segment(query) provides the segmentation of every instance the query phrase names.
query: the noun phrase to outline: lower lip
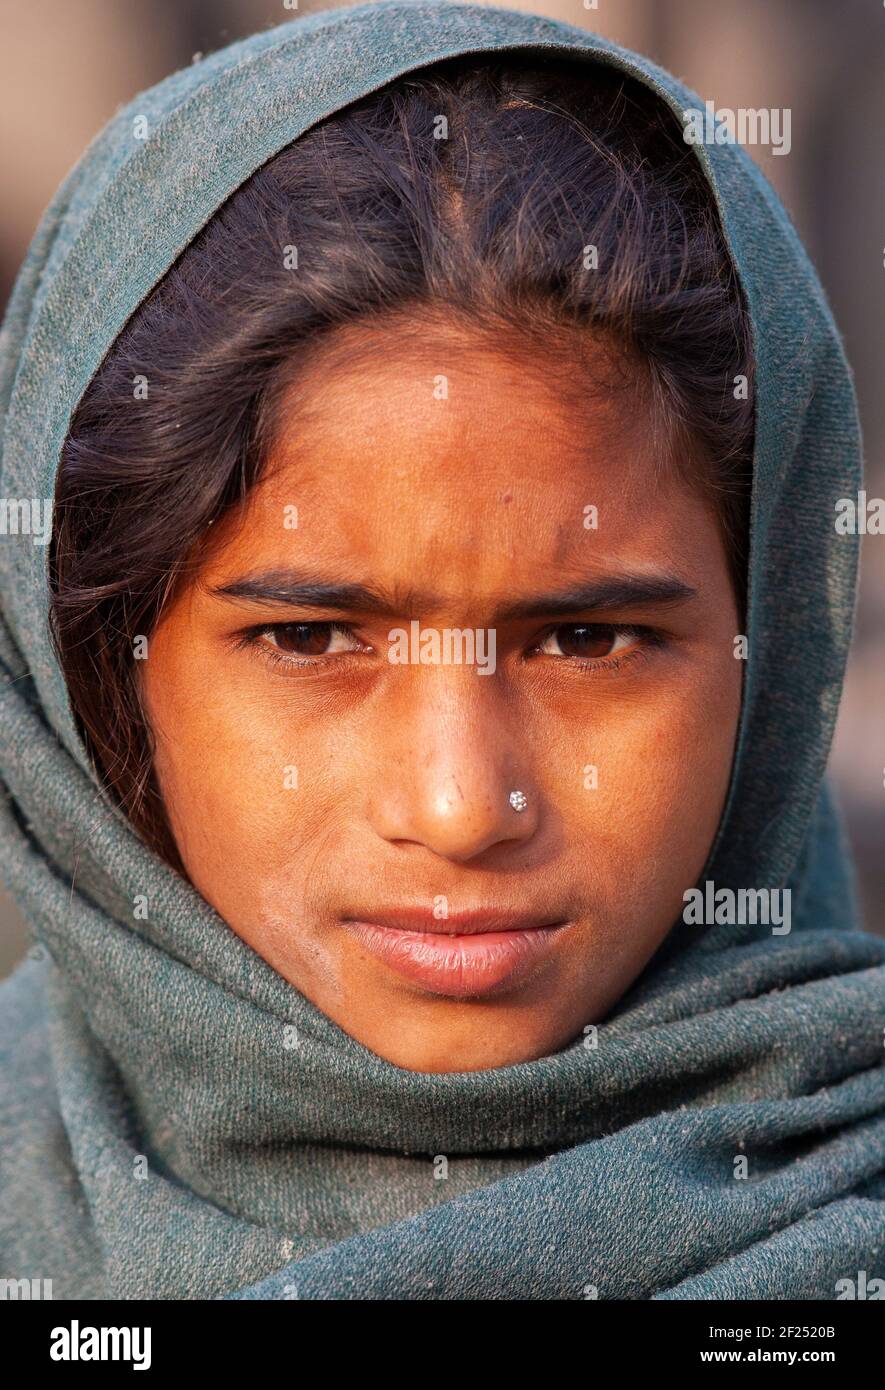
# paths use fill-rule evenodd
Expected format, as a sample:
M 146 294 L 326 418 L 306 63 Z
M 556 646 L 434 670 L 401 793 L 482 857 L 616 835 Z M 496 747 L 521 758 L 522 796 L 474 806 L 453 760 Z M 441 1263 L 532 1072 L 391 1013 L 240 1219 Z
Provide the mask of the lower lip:
M 536 967 L 550 952 L 566 924 L 464 935 L 409 931 L 361 921 L 348 921 L 345 926 L 365 948 L 404 978 L 431 992 L 452 997 L 469 997 L 490 993 L 506 983 L 511 984 Z

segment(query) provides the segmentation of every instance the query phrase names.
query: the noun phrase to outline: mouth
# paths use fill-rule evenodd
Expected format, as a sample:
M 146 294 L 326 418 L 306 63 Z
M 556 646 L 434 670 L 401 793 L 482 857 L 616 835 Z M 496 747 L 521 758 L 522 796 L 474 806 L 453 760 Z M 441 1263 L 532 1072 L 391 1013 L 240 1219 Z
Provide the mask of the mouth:
M 481 996 L 511 986 L 544 961 L 569 923 L 563 919 L 501 910 L 477 908 L 438 918 L 431 909 L 387 910 L 343 919 L 343 926 L 364 948 L 400 976 L 432 993 L 458 998 Z

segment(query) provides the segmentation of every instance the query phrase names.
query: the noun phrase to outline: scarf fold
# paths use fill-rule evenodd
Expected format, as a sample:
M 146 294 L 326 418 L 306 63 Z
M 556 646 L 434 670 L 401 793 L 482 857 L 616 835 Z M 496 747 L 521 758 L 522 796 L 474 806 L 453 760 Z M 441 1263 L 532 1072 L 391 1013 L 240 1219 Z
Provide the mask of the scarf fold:
M 0 989 L 0 1260 L 4 1277 L 52 1277 L 55 1298 L 837 1298 L 837 1280 L 885 1277 L 885 942 L 860 932 L 842 828 L 823 779 L 851 633 L 858 539 L 835 534 L 834 504 L 861 486 L 860 440 L 850 374 L 823 293 L 785 212 L 747 154 L 726 144 L 697 147 L 750 308 L 758 371 L 746 679 L 737 754 L 724 819 L 702 879 L 720 888 L 791 888 L 792 930 L 779 937 L 762 923 L 675 926 L 669 940 L 605 1021 L 552 1056 L 491 1071 L 427 1075 L 396 1068 L 351 1039 L 241 941 L 192 887 L 151 854 L 100 790 L 75 727 L 48 630 L 47 550 L 25 534 L 0 542 L 0 870 L 35 933 L 30 956 Z M 3 498 L 51 499 L 64 434 L 81 395 L 126 320 L 222 202 L 262 163 L 321 119 L 401 75 L 448 56 L 520 50 L 609 66 L 639 79 L 678 115 L 704 103 L 661 70 L 588 32 L 525 13 L 432 0 L 383 0 L 290 22 L 212 55 L 136 98 L 98 136 L 56 195 L 35 235 L 4 322 L 0 368 Z M 146 117 L 148 139 L 133 138 L 134 117 Z

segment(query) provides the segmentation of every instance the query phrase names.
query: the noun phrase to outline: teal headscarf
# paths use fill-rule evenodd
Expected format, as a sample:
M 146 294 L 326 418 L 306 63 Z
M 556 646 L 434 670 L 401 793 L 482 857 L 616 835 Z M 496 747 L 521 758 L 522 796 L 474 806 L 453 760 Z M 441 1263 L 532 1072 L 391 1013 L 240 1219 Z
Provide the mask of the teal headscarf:
M 750 159 L 732 144 L 698 146 L 750 308 L 758 370 L 746 677 L 739 743 L 727 808 L 704 879 L 728 888 L 791 887 L 792 931 L 778 936 L 762 924 L 675 927 L 665 947 L 599 1029 L 546 1059 L 482 1072 L 428 1075 L 400 1070 L 353 1041 L 245 945 L 186 881 L 156 859 L 101 793 L 78 735 L 47 630 L 47 549 L 28 534 L 0 538 L 0 738 L 2 875 L 31 924 L 38 944 L 0 993 L 1 1260 L 6 1277 L 52 1278 L 54 1297 L 544 1298 L 837 1297 L 844 1281 L 885 1275 L 885 943 L 859 931 L 844 843 L 822 782 L 843 675 L 854 604 L 856 538 L 835 534 L 834 505 L 860 485 L 860 443 L 850 375 L 819 284 L 783 209 Z M 2 349 L 3 498 L 49 500 L 70 415 L 120 328 L 216 209 L 258 166 L 317 122 L 400 75 L 449 56 L 520 50 L 610 65 L 649 86 L 678 115 L 703 103 L 664 72 L 592 34 L 528 14 L 434 0 L 388 0 L 291 22 L 213 55 L 140 96 L 102 131 L 51 203 L 28 253 L 4 324 Z

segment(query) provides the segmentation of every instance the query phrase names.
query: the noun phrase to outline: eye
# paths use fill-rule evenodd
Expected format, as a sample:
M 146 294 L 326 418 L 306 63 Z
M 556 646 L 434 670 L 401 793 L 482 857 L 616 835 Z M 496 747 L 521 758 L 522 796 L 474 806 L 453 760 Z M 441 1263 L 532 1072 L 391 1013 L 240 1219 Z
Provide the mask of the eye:
M 309 658 L 326 656 L 353 651 L 363 650 L 363 645 L 347 626 L 331 622 L 295 622 L 284 624 L 275 624 L 263 630 L 262 635 L 268 644 L 284 655 Z
M 635 627 L 604 624 L 560 624 L 550 631 L 535 650 L 542 654 L 576 659 L 595 660 L 606 659 L 630 647 L 642 636 L 641 631 Z

